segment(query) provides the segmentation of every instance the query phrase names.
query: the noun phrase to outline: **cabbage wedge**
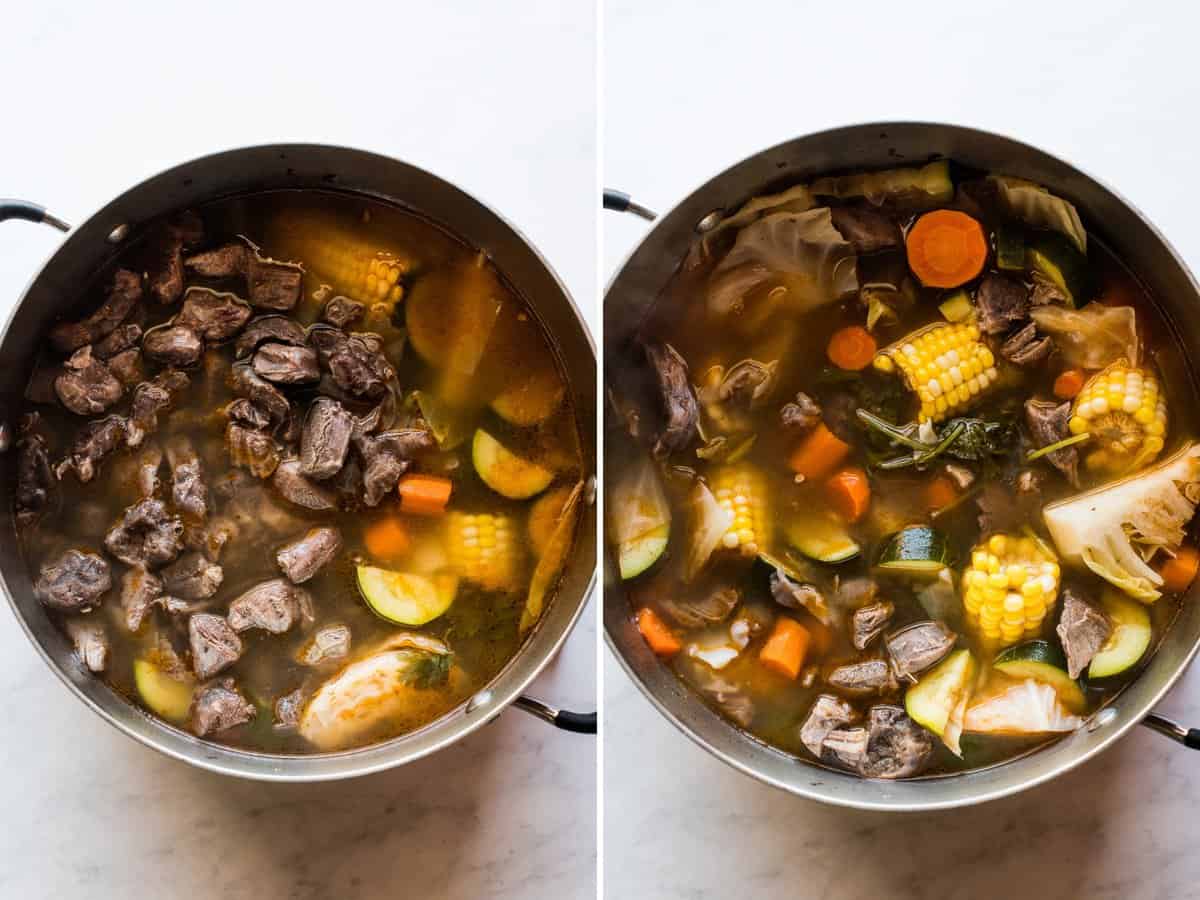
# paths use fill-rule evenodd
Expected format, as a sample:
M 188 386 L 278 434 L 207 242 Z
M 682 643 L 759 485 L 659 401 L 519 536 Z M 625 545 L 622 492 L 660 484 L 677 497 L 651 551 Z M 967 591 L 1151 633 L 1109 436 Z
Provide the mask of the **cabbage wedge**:
M 997 187 L 1000 199 L 1009 214 L 1032 226 L 1059 232 L 1068 238 L 1080 252 L 1087 255 L 1087 236 L 1077 211 L 1073 204 L 1049 192 L 1045 187 L 1021 178 L 991 174 L 987 179 Z

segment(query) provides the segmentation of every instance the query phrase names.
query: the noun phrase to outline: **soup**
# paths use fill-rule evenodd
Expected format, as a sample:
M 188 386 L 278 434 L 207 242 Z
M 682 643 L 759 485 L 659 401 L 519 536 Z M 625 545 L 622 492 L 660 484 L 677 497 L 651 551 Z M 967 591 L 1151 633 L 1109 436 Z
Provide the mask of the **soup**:
M 84 294 L 81 316 L 53 326 L 30 383 L 18 444 L 16 522 L 37 597 L 74 642 L 82 664 L 148 712 L 207 739 L 267 753 L 307 753 L 358 747 L 418 729 L 446 713 L 493 678 L 515 654 L 548 603 L 572 546 L 580 509 L 582 466 L 575 417 L 553 348 L 531 313 L 484 254 L 409 212 L 333 192 L 272 192 L 220 202 L 151 226 Z
M 1194 394 L 1181 351 L 1144 288 L 1082 223 L 1073 205 L 1034 183 L 935 161 L 923 167 L 836 175 L 753 199 L 699 238 L 618 359 L 610 359 L 606 435 L 607 534 L 633 617 L 650 649 L 717 712 L 755 737 L 807 761 L 868 777 L 899 778 L 955 773 L 1004 761 L 1078 728 L 1142 669 L 1171 622 L 1200 560 L 1188 531 L 1200 492 L 1200 446 L 1194 444 Z

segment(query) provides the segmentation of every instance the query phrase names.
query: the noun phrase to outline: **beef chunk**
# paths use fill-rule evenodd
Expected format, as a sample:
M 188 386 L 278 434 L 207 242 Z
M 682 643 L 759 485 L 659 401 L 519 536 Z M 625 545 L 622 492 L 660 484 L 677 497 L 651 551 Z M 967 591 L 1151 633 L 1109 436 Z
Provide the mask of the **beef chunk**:
M 232 367 L 232 389 L 237 396 L 247 398 L 268 415 L 274 427 L 284 424 L 291 416 L 291 407 L 286 397 L 273 385 L 257 374 L 249 364 L 241 363 Z
M 187 290 L 180 312 L 173 321 L 176 326 L 190 329 L 203 340 L 209 342 L 222 342 L 236 334 L 249 320 L 253 311 L 246 302 L 233 294 L 217 292 L 206 288 L 191 287 Z
M 283 384 L 297 384 L 314 383 L 320 380 L 320 370 L 317 352 L 309 347 L 293 346 L 272 342 L 261 345 L 253 358 L 253 368 L 256 373 L 271 382 Z
M 87 612 L 97 607 L 105 594 L 112 586 L 110 566 L 100 555 L 71 548 L 51 562 L 42 565 L 38 578 L 34 586 L 34 594 L 47 608 L 62 612 Z
M 1034 286 L 1031 295 L 1031 305 L 1036 307 L 1051 304 L 1061 305 L 1069 307 L 1074 306 L 1074 301 L 1068 297 L 1062 288 L 1039 273 L 1035 272 L 1032 277 Z
M 144 379 L 144 371 L 142 363 L 142 354 L 140 349 L 130 349 L 118 353 L 107 361 L 108 370 L 126 387 L 132 387 Z
M 304 589 L 297 587 L 281 577 L 257 584 L 230 603 L 228 617 L 230 626 L 237 632 L 258 628 L 273 634 L 282 634 L 302 620 L 311 621 L 313 616 L 312 596 Z
M 266 478 L 276 471 L 280 460 L 278 448 L 272 436 L 266 432 L 249 429 L 231 420 L 226 429 L 226 446 L 231 464 L 245 469 L 258 478 Z
M 794 402 L 786 403 L 780 410 L 780 423 L 784 429 L 797 432 L 809 430 L 821 421 L 822 411 L 817 402 L 807 394 L 803 392 L 798 392 Z
M 147 286 L 151 296 L 161 304 L 173 304 L 182 293 L 184 280 L 182 258 L 182 249 L 193 247 L 203 240 L 203 224 L 197 215 L 191 212 L 184 212 L 162 227 L 153 237 L 150 245 L 152 257 L 148 270 Z
M 48 448 L 45 437 L 40 433 L 41 419 L 37 413 L 30 413 L 23 418 L 17 445 L 17 469 L 15 499 L 17 525 L 26 526 L 36 521 L 46 508 L 56 488 L 56 480 L 50 465 Z
M 1015 365 L 1025 367 L 1035 366 L 1046 360 L 1053 348 L 1053 341 L 1047 336 L 1040 336 L 1036 324 L 1030 322 L 1005 340 L 1000 347 L 1000 355 Z
M 120 326 L 104 338 L 93 345 L 92 349 L 95 356 L 101 359 L 107 360 L 118 354 L 138 346 L 143 334 L 141 326 L 135 323 L 128 323 Z
M 976 293 L 975 302 L 980 328 L 984 334 L 995 335 L 1008 331 L 1012 326 L 1026 321 L 1029 313 L 1029 297 L 1023 285 L 1002 275 L 990 274 L 983 278 Z
M 188 635 L 192 658 L 192 667 L 197 677 L 202 680 L 209 678 L 235 663 L 243 653 L 242 641 L 226 619 L 212 613 L 196 613 L 188 619 Z
M 214 596 L 222 584 L 224 575 L 222 567 L 211 562 L 201 553 L 192 551 L 184 554 L 175 562 L 165 567 L 161 573 L 166 592 L 185 601 L 205 600 Z
M 120 601 L 124 613 L 125 623 L 130 632 L 137 632 L 141 627 L 152 606 L 159 601 L 165 591 L 162 580 L 142 566 L 134 566 L 126 571 L 122 578 Z
M 769 583 L 773 600 L 779 605 L 789 609 L 805 610 L 822 620 L 828 619 L 828 609 L 825 598 L 821 591 L 814 584 L 798 582 L 789 577 L 780 567 L 771 574 Z
M 235 342 L 235 354 L 238 359 L 243 358 L 254 352 L 261 344 L 269 341 L 278 344 L 301 346 L 307 343 L 307 332 L 301 324 L 286 316 L 272 314 L 257 317 L 250 321 Z
M 842 665 L 830 672 L 826 680 L 829 685 L 845 693 L 857 696 L 894 692 L 898 686 L 888 663 L 880 658 Z
M 354 416 L 335 400 L 319 396 L 312 404 L 305 419 L 300 448 L 301 472 L 306 476 L 320 480 L 330 478 L 342 468 L 348 451 L 355 424 Z
M 100 464 L 126 441 L 126 420 L 116 415 L 102 419 L 90 421 L 81 428 L 74 441 L 68 457 L 57 466 L 57 475 L 61 479 L 67 470 L 74 469 L 77 477 L 81 483 L 88 483 L 94 478 Z
M 348 626 L 340 623 L 319 628 L 296 654 L 296 659 L 301 665 L 316 666 L 345 659 L 349 654 L 351 645 L 351 632 Z
M 931 735 L 906 715 L 902 707 L 887 705 L 878 705 L 871 708 L 868 715 L 868 733 L 869 737 L 866 756 L 858 767 L 859 773 L 866 777 L 877 778 L 896 778 L 907 777 L 919 773 L 932 754 L 934 747 Z
M 169 409 L 174 401 L 190 384 L 190 380 L 185 373 L 173 370 L 162 371 L 152 379 L 138 385 L 134 390 L 131 403 L 127 432 L 125 436 L 127 445 L 132 448 L 141 445 L 146 435 L 156 432 L 159 426 L 158 415 Z
M 55 349 L 63 353 L 70 353 L 86 345 L 95 343 L 114 331 L 130 314 L 142 298 L 142 289 L 140 276 L 128 270 L 118 269 L 105 300 L 97 310 L 82 321 L 70 323 L 59 323 L 50 331 L 50 341 Z
M 229 419 L 252 430 L 267 430 L 271 424 L 271 419 L 267 414 L 249 400 L 243 397 L 230 403 L 226 408 L 226 414 Z
M 328 371 L 334 383 L 339 389 L 352 396 L 370 399 L 378 399 L 386 393 L 388 385 L 394 382 L 396 372 L 382 352 L 382 347 L 376 336 L 365 334 L 346 334 L 334 328 L 315 328 L 310 330 L 310 340 L 319 352 L 321 361 Z
M 335 527 L 318 527 L 310 530 L 303 536 L 288 543 L 277 552 L 276 561 L 286 577 L 296 585 L 309 580 L 322 568 L 334 559 L 341 550 L 343 545 L 341 534 Z
M 816 757 L 821 758 L 823 744 L 827 736 L 834 730 L 851 723 L 857 716 L 853 707 L 846 701 L 828 694 L 821 694 L 814 702 L 800 729 L 800 738 L 805 747 Z
M 1058 403 L 1030 398 L 1024 405 L 1026 423 L 1034 443 L 1039 448 L 1055 443 L 1069 436 L 1068 424 L 1071 414 L 1071 401 Z M 1061 472 L 1074 487 L 1078 487 L 1078 451 L 1074 445 L 1047 454 L 1045 458 Z
M 741 592 L 738 588 L 728 585 L 719 585 L 708 590 L 683 596 L 665 595 L 659 598 L 660 604 L 665 612 L 679 625 L 686 628 L 697 628 L 707 624 L 716 624 L 727 619 L 741 600 Z
M 745 729 L 753 720 L 755 709 L 752 699 L 737 685 L 713 673 L 707 671 L 696 679 L 695 684 L 702 696 L 728 718 Z
M 218 278 L 241 276 L 245 279 L 246 287 L 251 304 L 256 307 L 284 311 L 291 310 L 299 300 L 303 270 L 298 264 L 274 260 L 263 256 L 257 246 L 247 241 L 243 243 L 232 244 L 185 259 L 185 265 L 202 276 Z
M 181 367 L 188 367 L 198 362 L 204 350 L 203 341 L 197 333 L 188 327 L 169 323 L 152 328 L 145 333 L 143 340 L 143 351 L 148 358 L 160 364 Z
M 1093 606 L 1075 589 L 1068 587 L 1063 590 L 1063 604 L 1059 624 L 1055 627 L 1067 657 L 1068 673 L 1072 679 L 1077 679 L 1094 657 L 1105 644 L 1112 632 L 1112 623 L 1107 615 Z
M 339 295 L 330 299 L 324 307 L 322 317 L 324 321 L 338 328 L 343 329 L 360 319 L 365 309 L 364 304 L 346 297 Z
M 166 453 L 172 476 L 172 502 L 185 516 L 195 520 L 204 520 L 208 514 L 209 499 L 207 486 L 204 482 L 202 464 L 190 440 L 178 435 L 167 444 Z
M 183 525 L 179 517 L 169 514 L 161 500 L 151 498 L 142 500 L 126 509 L 121 519 L 109 531 L 105 539 L 105 548 L 119 560 L 131 566 L 160 567 L 174 560 L 182 550 Z
M 854 612 L 852 618 L 852 644 L 858 650 L 863 650 L 878 637 L 890 622 L 894 613 L 894 605 L 887 601 L 880 601 L 863 607 Z
M 850 728 L 837 728 L 829 732 L 822 742 L 821 756 L 823 760 L 837 764 L 857 772 L 866 758 L 869 741 L 869 732 L 867 728 L 859 726 Z
M 111 643 L 103 624 L 91 618 L 79 618 L 66 621 L 66 630 L 74 646 L 75 652 L 81 663 L 91 672 L 100 673 L 106 669 L 111 650 Z
M 225 678 L 215 683 L 204 685 L 196 692 L 191 709 L 191 730 L 198 736 L 202 737 L 227 730 L 250 721 L 256 716 L 256 707 L 239 692 L 232 678 Z
M 275 470 L 271 483 L 283 498 L 298 506 L 315 511 L 334 509 L 337 505 L 337 498 L 333 492 L 324 486 L 305 477 L 301 470 L 301 462 L 297 459 L 291 458 L 282 461 Z
M 303 688 L 299 688 L 277 698 L 274 704 L 274 727 L 278 730 L 290 730 L 297 727 L 305 698 Z
M 897 677 L 915 681 L 915 675 L 933 665 L 950 652 L 957 638 L 956 634 L 940 621 L 928 621 L 910 625 L 886 637 L 885 643 L 892 662 L 892 667 Z
M 432 449 L 437 445 L 431 432 L 421 429 L 408 429 L 361 437 L 355 442 L 363 461 L 364 502 L 369 506 L 375 506 L 396 487 L 400 477 L 411 466 L 413 457 L 420 452 Z
M 831 208 L 830 212 L 833 225 L 852 246 L 857 254 L 867 254 L 900 247 L 904 241 L 899 225 L 889 217 L 874 210 L 858 207 L 843 206 Z
M 698 403 L 690 381 L 687 364 L 679 353 L 669 344 L 646 344 L 644 348 L 645 356 L 654 374 L 658 392 L 658 403 L 663 419 L 663 425 L 656 438 L 653 449 L 656 456 L 664 456 L 688 446 L 695 437 L 699 415 Z
M 219 561 L 222 551 L 229 542 L 238 536 L 239 531 L 232 519 L 223 516 L 216 517 L 207 523 L 186 525 L 183 538 L 185 547 L 201 553 L 209 560 L 213 562 Z
M 64 369 L 55 382 L 55 391 L 62 405 L 79 416 L 94 415 L 105 411 L 121 399 L 123 392 L 123 385 L 109 370 L 102 360 L 95 357 L 90 346 L 84 346 L 73 354 L 64 365 Z

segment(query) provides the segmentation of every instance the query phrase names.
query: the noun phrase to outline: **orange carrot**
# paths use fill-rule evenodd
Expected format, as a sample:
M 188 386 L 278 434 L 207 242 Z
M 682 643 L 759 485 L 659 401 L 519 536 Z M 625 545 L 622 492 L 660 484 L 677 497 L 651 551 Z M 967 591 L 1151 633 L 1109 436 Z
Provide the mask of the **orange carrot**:
M 798 474 L 809 480 L 823 477 L 829 474 L 845 459 L 851 448 L 830 431 L 822 421 L 797 446 L 791 454 L 788 461 L 789 467 Z
M 927 508 L 932 511 L 938 510 L 950 505 L 958 498 L 959 489 L 953 480 L 945 476 L 937 476 L 928 483 L 925 489 L 925 500 Z
M 959 286 L 979 275 L 986 261 L 989 245 L 978 221 L 963 212 L 942 209 L 927 213 L 920 217 L 909 231 L 906 243 L 908 262 L 911 269 L 923 284 L 930 287 L 950 288 Z
M 654 653 L 664 657 L 670 657 L 678 653 L 682 648 L 682 644 L 669 628 L 655 612 L 648 607 L 644 607 L 636 613 L 636 621 L 640 632 Z
M 852 325 L 840 329 L 833 333 L 827 346 L 827 356 L 833 364 L 844 370 L 859 371 L 871 364 L 877 349 L 877 344 L 873 336 L 864 327 Z
M 364 541 L 367 551 L 374 557 L 382 561 L 393 560 L 404 555 L 410 544 L 409 536 L 403 522 L 397 517 L 390 516 L 372 523 L 364 532 Z
M 1086 379 L 1085 374 L 1081 369 L 1066 369 L 1058 375 L 1053 386 L 1053 392 L 1056 397 L 1064 400 L 1073 399 L 1082 389 Z
M 1167 557 L 1159 567 L 1159 573 L 1164 580 L 1163 587 L 1168 593 L 1180 593 L 1186 590 L 1194 579 L 1200 566 L 1200 553 L 1194 547 L 1184 546 L 1179 549 L 1173 557 Z
M 447 478 L 438 476 L 418 474 L 409 474 L 401 477 L 397 488 L 400 498 L 400 508 L 402 512 L 418 515 L 435 516 L 444 514 L 452 491 L 452 482 Z
M 763 646 L 759 654 L 759 659 L 763 666 L 790 679 L 795 679 L 802 668 L 810 640 L 809 632 L 799 623 L 790 617 L 780 616 L 776 621 L 773 631 Z
M 871 492 L 866 472 L 856 467 L 848 467 L 836 473 L 826 482 L 825 489 L 827 501 L 837 514 L 848 523 L 858 522 L 866 512 L 870 502 Z

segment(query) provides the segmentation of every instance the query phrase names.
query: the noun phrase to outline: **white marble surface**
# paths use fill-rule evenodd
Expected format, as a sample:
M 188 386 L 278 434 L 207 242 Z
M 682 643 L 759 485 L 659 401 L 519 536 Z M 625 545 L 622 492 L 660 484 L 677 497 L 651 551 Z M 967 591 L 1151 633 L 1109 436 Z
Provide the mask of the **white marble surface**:
M 554 264 L 594 322 L 595 216 L 594 11 L 589 3 L 413 3 L 255 4 L 73 3 L 5 4 L 0 75 L 4 138 L 0 143 L 0 195 L 36 199 L 69 221 L 79 219 L 122 190 L 163 167 L 213 150 L 256 142 L 312 140 L 363 147 L 424 165 L 475 193 L 514 221 Z M 142 748 L 103 724 L 49 674 L 6 609 L 0 613 L 0 798 L 0 898 L 303 898 L 447 897 L 580 898 L 595 896 L 595 741 L 551 729 L 515 710 L 448 750 L 402 769 L 341 784 L 278 786 L 233 781 L 191 769 Z M 535 685 L 537 694 L 574 708 L 594 708 L 595 631 L 590 608 L 561 655 Z M 59 239 L 46 228 L 11 222 L 0 227 L 0 316 Z
M 1112 184 L 1148 214 L 1196 270 L 1200 270 L 1200 189 L 1189 175 L 1195 171 L 1194 67 L 1196 14 L 1182 5 L 1147 2 L 846 3 L 743 2 L 714 13 L 694 3 L 608 0 L 605 13 L 604 181 L 653 208 L 665 209 L 708 176 L 750 153 L 786 138 L 833 125 L 880 119 L 950 120 L 1012 134 L 1065 156 Z M 1183 898 L 1200 896 L 1200 866 L 1192 850 L 1200 836 L 1200 757 L 1140 728 L 1096 761 L 1041 789 L 971 810 L 899 817 L 832 809 L 766 788 L 719 763 L 678 733 L 648 704 L 609 656 L 605 661 L 604 866 L 607 896 L 651 898 L 850 898 L 891 897 Z M 606 271 L 612 271 L 646 226 L 631 217 L 608 215 L 604 225 Z M 1192 669 L 1163 705 L 1163 712 L 1200 725 L 1200 673 Z

